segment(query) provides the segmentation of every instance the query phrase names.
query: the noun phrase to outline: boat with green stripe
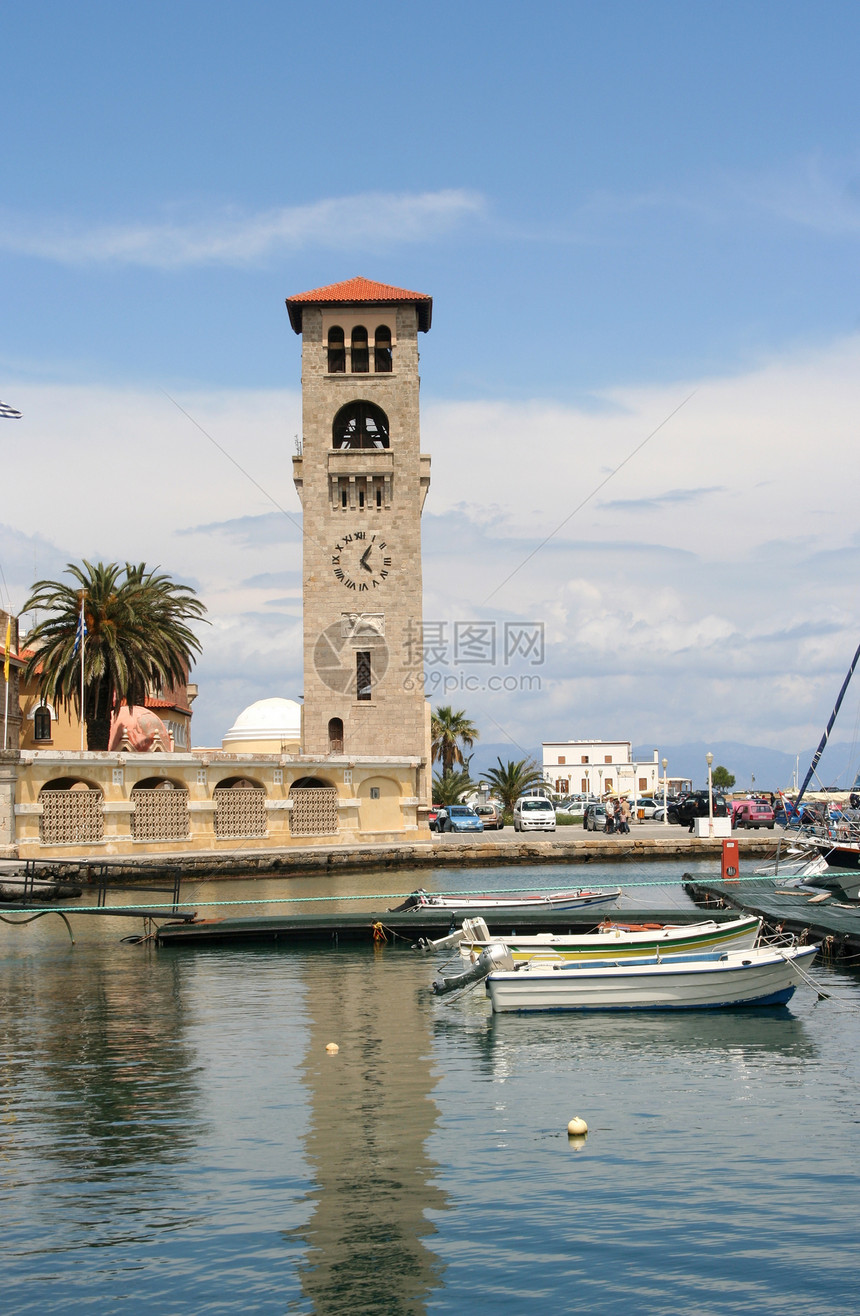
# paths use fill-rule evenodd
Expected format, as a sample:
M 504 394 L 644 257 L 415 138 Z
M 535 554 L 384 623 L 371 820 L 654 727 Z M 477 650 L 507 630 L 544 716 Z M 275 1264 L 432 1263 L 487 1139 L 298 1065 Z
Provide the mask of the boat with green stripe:
M 632 924 L 607 920 L 590 933 L 543 933 L 528 935 L 491 935 L 483 919 L 464 920 L 463 927 L 440 942 L 426 944 L 426 949 L 442 949 L 456 944 L 463 958 L 472 959 L 483 951 L 490 942 L 503 944 L 516 963 L 541 958 L 576 960 L 604 960 L 609 956 L 615 961 L 659 953 L 661 957 L 714 951 L 731 951 L 753 948 L 762 928 L 762 920 L 754 916 L 744 916 L 723 922 L 709 920 L 694 924 Z

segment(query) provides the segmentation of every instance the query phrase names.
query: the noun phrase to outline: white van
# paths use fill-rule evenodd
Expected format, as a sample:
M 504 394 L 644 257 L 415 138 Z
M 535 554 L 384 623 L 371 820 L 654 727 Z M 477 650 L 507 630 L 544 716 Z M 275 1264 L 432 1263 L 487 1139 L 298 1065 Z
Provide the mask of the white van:
M 518 799 L 514 807 L 513 824 L 515 831 L 534 830 L 556 831 L 556 817 L 555 810 L 550 800 L 539 796 L 523 796 Z

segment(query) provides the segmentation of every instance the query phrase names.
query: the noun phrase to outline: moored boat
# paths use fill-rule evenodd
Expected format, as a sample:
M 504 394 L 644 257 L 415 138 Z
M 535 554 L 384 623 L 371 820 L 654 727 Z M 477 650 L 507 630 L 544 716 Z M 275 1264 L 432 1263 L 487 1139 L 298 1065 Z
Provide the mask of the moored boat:
M 471 920 L 462 931 L 468 934 L 456 943 L 462 957 L 470 959 L 479 954 L 491 940 L 503 944 L 516 963 L 549 958 L 592 960 L 623 960 L 650 955 L 667 956 L 753 948 L 761 930 L 762 920 L 754 916 L 743 916 L 721 923 L 711 920 L 685 925 L 660 924 L 646 925 L 626 924 L 607 920 L 591 933 L 546 933 L 511 936 L 491 936 L 483 920 Z
M 494 1012 L 580 1010 L 679 1010 L 786 1004 L 818 952 L 818 946 L 770 948 L 766 947 L 665 958 L 654 956 L 634 961 L 563 961 L 524 965 L 517 969 L 492 968 L 486 977 L 486 988 Z
M 414 892 L 403 903 L 388 912 L 403 912 L 430 907 L 450 909 L 462 913 L 471 912 L 481 914 L 485 912 L 496 913 L 514 912 L 524 910 L 575 909 L 616 903 L 621 894 L 621 888 L 578 888 L 570 891 L 545 893 L 536 891 L 467 893 L 429 893 L 422 888 Z

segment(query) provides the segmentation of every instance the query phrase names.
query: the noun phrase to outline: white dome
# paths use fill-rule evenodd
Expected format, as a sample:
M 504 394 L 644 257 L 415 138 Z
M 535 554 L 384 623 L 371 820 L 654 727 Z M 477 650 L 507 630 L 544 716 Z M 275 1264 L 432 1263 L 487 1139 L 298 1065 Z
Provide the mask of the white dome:
M 274 742 L 299 740 L 301 733 L 301 706 L 295 701 L 283 698 L 270 698 L 255 702 L 241 712 L 230 729 L 223 738 L 223 744 L 241 741 L 251 741 L 270 740 Z

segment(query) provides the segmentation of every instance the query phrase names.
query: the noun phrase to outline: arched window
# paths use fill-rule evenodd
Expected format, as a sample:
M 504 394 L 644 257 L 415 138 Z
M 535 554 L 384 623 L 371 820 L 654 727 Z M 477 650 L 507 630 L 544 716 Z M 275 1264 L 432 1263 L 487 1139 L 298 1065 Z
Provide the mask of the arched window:
M 346 358 L 344 332 L 341 327 L 335 326 L 328 330 L 328 373 L 344 373 L 346 369 Z
M 351 339 L 352 357 L 351 369 L 355 373 L 367 373 L 369 369 L 369 359 L 368 336 L 367 330 L 362 326 L 356 326 L 352 331 Z
M 392 355 L 391 332 L 387 326 L 378 326 L 375 332 L 374 367 L 376 373 L 390 373 L 392 369 Z
M 344 730 L 342 718 L 335 717 L 329 720 L 328 726 L 329 752 L 333 754 L 343 754 Z
M 51 741 L 51 713 L 49 708 L 43 705 L 35 710 L 34 717 L 34 741 Z
M 333 421 L 333 448 L 340 449 L 379 448 L 387 449 L 389 445 L 389 431 L 388 418 L 382 409 L 368 402 L 360 401 L 347 404 L 338 411 Z

